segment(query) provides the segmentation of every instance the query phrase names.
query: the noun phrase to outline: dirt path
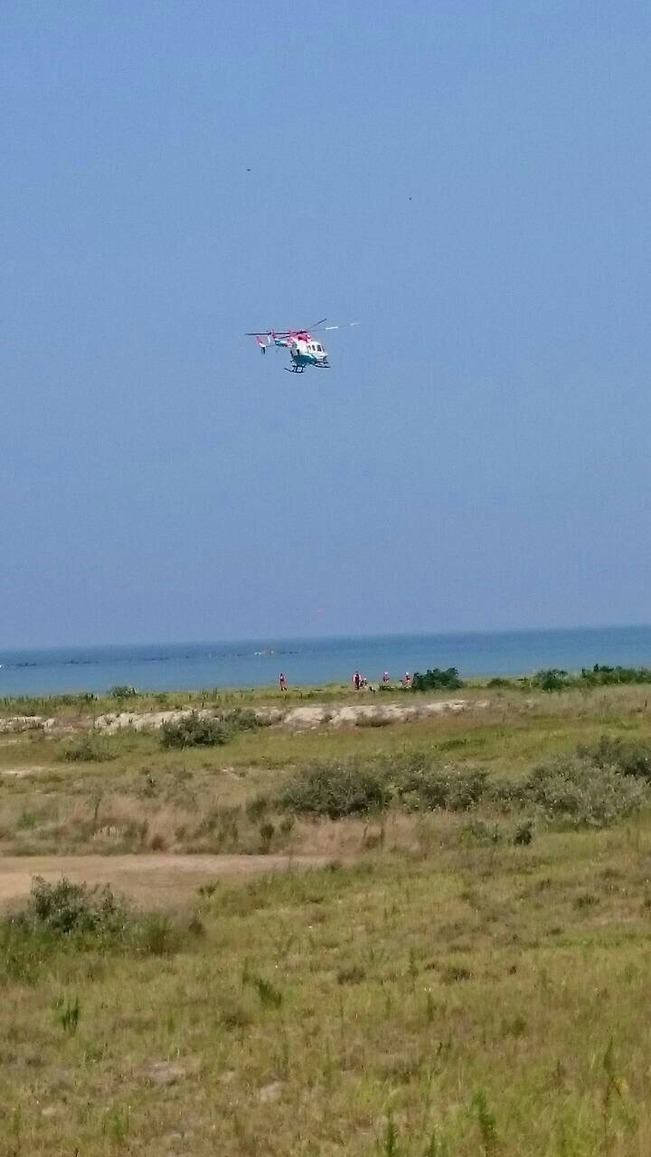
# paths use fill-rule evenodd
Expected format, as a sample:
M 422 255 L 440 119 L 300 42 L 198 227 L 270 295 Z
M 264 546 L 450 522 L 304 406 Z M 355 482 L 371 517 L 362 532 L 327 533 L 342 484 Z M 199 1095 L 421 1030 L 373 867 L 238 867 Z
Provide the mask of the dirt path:
M 89 884 L 108 883 L 143 905 L 158 907 L 170 906 L 185 901 L 193 895 L 200 884 L 218 877 L 246 877 L 265 872 L 322 866 L 329 861 L 326 856 L 238 855 L 191 855 L 149 854 L 114 856 L 60 856 L 0 857 L 0 904 L 6 904 L 29 893 L 33 878 L 38 875 L 52 882 L 63 876 L 75 881 Z

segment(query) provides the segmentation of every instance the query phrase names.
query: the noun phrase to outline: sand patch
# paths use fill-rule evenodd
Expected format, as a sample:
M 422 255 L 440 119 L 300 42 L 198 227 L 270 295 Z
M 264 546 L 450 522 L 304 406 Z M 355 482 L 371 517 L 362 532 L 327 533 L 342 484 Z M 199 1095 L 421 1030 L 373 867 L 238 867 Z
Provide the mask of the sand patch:
M 354 726 L 364 722 L 389 723 L 400 723 L 421 718 L 472 711 L 482 711 L 490 708 L 490 700 L 462 699 L 446 699 L 405 704 L 393 702 L 382 704 L 349 704 L 331 707 L 325 705 L 294 708 L 287 713 L 282 722 L 285 727 L 298 730 L 327 726 L 335 729 Z
M 45 772 L 52 772 L 52 766 L 34 765 L 19 766 L 0 769 L 0 775 L 18 779 L 26 778 L 32 776 Z
M 18 733 L 28 731 L 50 731 L 56 727 L 56 719 L 50 718 L 38 715 L 17 715 L 5 718 L 0 718 L 0 733 Z
M 247 877 L 268 872 L 325 866 L 329 861 L 328 856 L 246 855 L 181 855 L 152 853 L 143 855 L 90 856 L 0 856 L 0 903 L 6 904 L 29 895 L 34 877 L 39 876 L 51 882 L 63 877 L 90 885 L 109 883 L 118 891 L 123 892 L 142 905 L 163 908 L 185 902 L 193 896 L 200 884 L 218 877 Z

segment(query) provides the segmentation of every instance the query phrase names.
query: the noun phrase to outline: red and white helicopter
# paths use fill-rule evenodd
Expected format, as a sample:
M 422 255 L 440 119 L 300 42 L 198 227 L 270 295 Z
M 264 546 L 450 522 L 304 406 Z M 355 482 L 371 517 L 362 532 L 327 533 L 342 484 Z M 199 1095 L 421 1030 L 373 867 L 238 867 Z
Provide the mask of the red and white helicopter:
M 306 329 L 282 331 L 259 331 L 249 333 L 245 336 L 253 336 L 264 355 L 269 345 L 289 349 L 292 365 L 284 368 L 289 372 L 302 374 L 307 366 L 318 368 L 329 368 L 328 354 L 321 342 Z M 324 325 L 326 319 L 322 319 L 310 328 L 316 333 L 321 329 L 328 331 L 357 325 L 357 322 L 347 323 L 343 325 Z

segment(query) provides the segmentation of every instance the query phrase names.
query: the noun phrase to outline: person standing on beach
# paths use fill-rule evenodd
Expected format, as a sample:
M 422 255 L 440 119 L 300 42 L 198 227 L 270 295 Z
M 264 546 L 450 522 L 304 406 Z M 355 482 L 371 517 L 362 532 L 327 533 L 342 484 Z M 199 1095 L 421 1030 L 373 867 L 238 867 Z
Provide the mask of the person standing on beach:
M 279 676 L 279 685 L 280 689 L 283 693 L 287 692 L 287 686 L 285 674 L 281 672 Z
M 352 677 L 352 681 L 357 692 L 360 688 L 361 678 L 359 671 L 355 671 Z

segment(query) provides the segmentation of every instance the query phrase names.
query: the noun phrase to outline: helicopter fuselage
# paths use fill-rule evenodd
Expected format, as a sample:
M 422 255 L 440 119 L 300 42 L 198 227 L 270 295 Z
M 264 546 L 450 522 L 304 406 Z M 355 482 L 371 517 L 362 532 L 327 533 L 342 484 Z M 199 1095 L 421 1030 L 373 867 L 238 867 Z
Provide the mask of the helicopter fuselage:
M 308 365 L 317 368 L 329 368 L 328 355 L 321 343 L 306 335 L 295 335 L 287 344 L 292 362 L 291 372 L 302 372 Z

